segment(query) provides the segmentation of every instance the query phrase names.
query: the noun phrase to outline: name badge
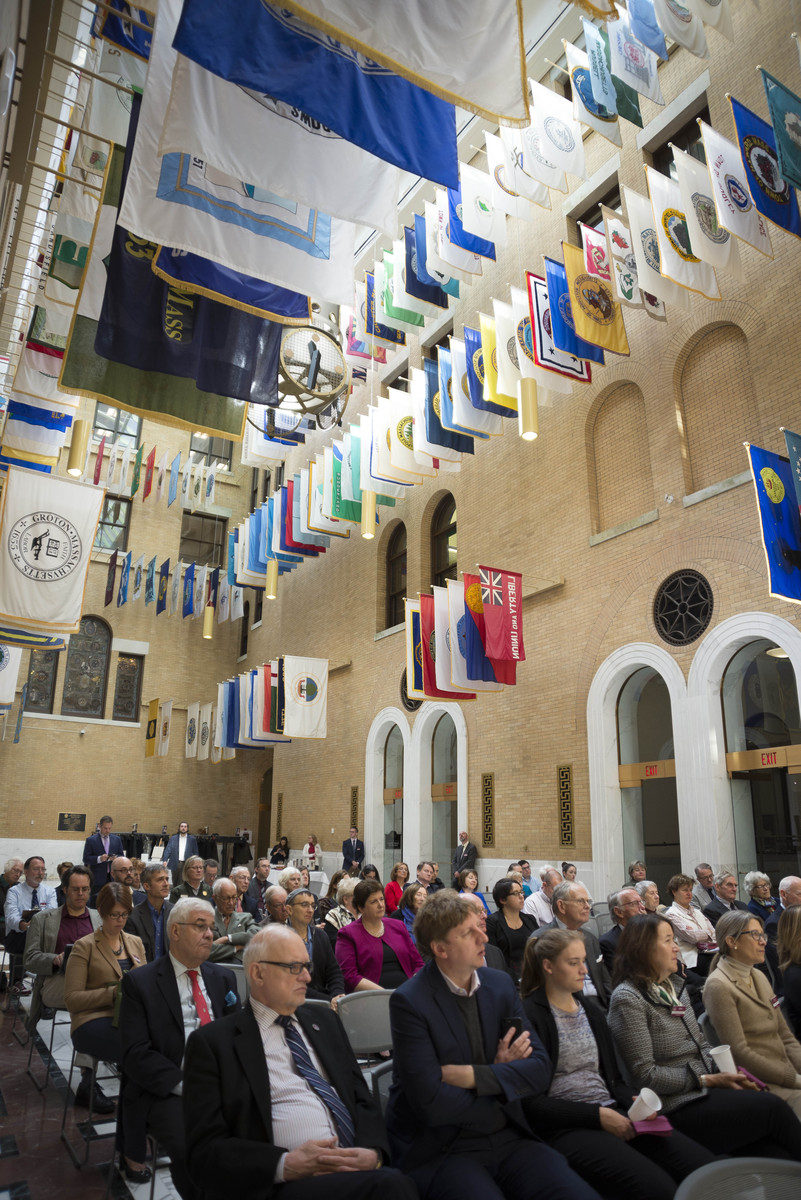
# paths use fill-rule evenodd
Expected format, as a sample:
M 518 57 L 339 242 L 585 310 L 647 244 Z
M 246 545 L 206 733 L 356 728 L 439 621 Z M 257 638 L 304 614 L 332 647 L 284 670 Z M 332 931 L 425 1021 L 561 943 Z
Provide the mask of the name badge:
M 718 950 L 718 945 L 714 942 L 699 942 L 698 949 L 704 953 L 716 953 Z
M 686 1006 L 681 1004 L 677 1004 L 672 1007 L 671 1011 L 671 1015 L 679 1017 L 683 1017 L 686 1013 Z
M 778 1008 L 781 1004 L 781 999 L 777 996 L 773 995 L 770 999 L 770 1003 L 773 1008 Z

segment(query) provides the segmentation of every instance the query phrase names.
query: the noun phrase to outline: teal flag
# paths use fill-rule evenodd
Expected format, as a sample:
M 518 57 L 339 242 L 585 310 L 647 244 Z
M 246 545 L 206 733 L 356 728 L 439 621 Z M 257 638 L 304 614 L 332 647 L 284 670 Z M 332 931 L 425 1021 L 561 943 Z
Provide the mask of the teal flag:
M 788 430 L 783 430 L 790 464 L 792 472 L 796 498 L 801 512 L 801 435 L 793 433 Z
M 760 66 L 775 140 L 780 172 L 786 182 L 796 187 L 801 187 L 801 99 Z
M 794 482 L 794 471 L 790 461 L 774 453 L 752 445 L 748 447 L 749 460 L 756 490 L 758 509 L 768 570 L 769 591 L 772 596 L 801 603 L 801 520 Z
M 638 95 L 635 89 L 611 73 L 612 82 L 615 90 L 617 112 L 618 116 L 643 129 L 643 120 L 641 114 Z M 605 27 L 599 27 L 599 34 L 604 43 L 607 64 L 611 63 L 611 56 L 608 33 Z

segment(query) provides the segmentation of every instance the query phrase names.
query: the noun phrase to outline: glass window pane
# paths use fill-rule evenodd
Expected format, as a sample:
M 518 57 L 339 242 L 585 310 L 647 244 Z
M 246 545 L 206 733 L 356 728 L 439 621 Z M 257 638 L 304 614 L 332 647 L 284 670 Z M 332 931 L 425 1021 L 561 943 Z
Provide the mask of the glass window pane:
M 454 723 L 450 715 L 446 714 L 440 718 L 434 731 L 432 747 L 432 784 L 438 784 L 455 782 L 457 778 L 457 735 Z
M 120 654 L 117 666 L 112 716 L 114 720 L 138 722 L 144 660 L 142 656 Z
M 122 498 L 106 495 L 100 520 L 95 537 L 94 548 L 109 551 L 127 549 L 128 528 L 131 506 L 131 500 Z
M 123 410 L 119 410 L 102 402 L 97 402 L 93 424 L 92 440 L 98 443 L 105 436 L 108 443 L 116 442 L 121 445 L 127 445 L 133 448 L 137 448 L 140 440 L 142 421 L 138 416 Z
M 26 711 L 52 714 L 59 658 L 61 652 L 52 650 L 32 650 L 30 658 L 27 683 Z
M 82 617 L 79 631 L 71 635 L 67 654 L 64 689 L 61 708 L 61 714 L 103 718 L 111 647 L 111 631 L 106 622 L 95 616 Z
M 227 544 L 227 519 L 194 513 L 184 512 L 182 518 L 181 537 L 179 551 L 179 558 L 185 562 L 195 562 L 199 565 L 221 566 L 223 562 L 224 548 Z

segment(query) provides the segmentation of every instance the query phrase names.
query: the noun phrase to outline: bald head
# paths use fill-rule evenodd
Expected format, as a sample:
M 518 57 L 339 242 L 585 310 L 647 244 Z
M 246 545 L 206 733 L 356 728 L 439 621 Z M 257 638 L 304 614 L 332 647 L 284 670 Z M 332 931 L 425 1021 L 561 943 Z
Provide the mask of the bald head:
M 122 856 L 115 858 L 111 866 L 110 872 L 112 881 L 118 882 L 127 886 L 133 889 L 134 883 L 133 867 L 131 860 Z
M 272 924 L 260 928 L 244 950 L 243 965 L 249 981 L 251 998 L 282 1015 L 290 1015 L 305 1001 L 307 985 L 310 981 L 309 957 L 305 941 L 287 926 Z
M 476 893 L 472 892 L 464 892 L 460 894 L 462 899 L 468 901 L 475 911 L 479 919 L 480 925 L 483 931 L 486 931 L 486 923 L 487 915 L 485 907 L 482 901 Z
M 781 904 L 785 908 L 801 904 L 801 879 L 797 876 L 787 876 L 780 881 L 779 888 L 779 893 Z

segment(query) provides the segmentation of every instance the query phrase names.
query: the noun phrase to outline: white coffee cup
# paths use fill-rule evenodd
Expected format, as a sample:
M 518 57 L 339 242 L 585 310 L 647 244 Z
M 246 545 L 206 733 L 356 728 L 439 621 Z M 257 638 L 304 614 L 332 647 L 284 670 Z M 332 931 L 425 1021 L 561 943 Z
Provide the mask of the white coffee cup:
M 723 1073 L 736 1073 L 737 1069 L 730 1048 L 729 1044 L 722 1044 L 710 1049 L 710 1054 L 714 1061 L 719 1071 Z
M 661 1111 L 662 1103 L 658 1095 L 649 1088 L 643 1087 L 628 1111 L 628 1117 L 633 1122 L 646 1120 Z

